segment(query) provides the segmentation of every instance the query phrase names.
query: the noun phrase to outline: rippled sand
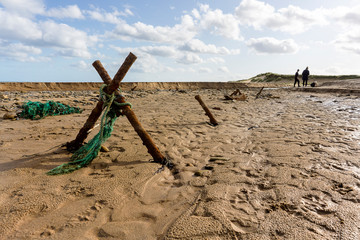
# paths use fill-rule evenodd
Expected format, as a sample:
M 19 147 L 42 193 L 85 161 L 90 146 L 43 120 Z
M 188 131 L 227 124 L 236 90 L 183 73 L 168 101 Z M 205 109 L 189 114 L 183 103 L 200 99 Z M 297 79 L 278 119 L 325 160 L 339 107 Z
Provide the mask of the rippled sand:
M 255 96 L 258 90 L 240 90 L 248 96 L 247 101 L 225 101 L 224 95 L 233 92 L 229 90 L 139 91 L 125 92 L 125 96 L 133 105 L 133 110 L 162 153 L 174 162 L 175 169 L 154 174 L 160 166 L 150 161 L 151 157 L 126 118 L 118 118 L 113 134 L 105 144 L 111 151 L 102 153 L 87 167 L 70 174 L 58 176 L 46 176 L 46 171 L 68 161 L 71 155 L 61 145 L 74 139 L 97 101 L 97 91 L 67 92 L 17 92 L 3 93 L 8 97 L 0 101 L 0 117 L 5 114 L 6 110 L 15 111 L 17 103 L 27 100 L 53 100 L 86 109 L 83 113 L 63 116 L 47 117 L 38 121 L 26 120 L 0 120 L 0 237 L 6 239 L 360 239 L 360 233 L 360 127 L 360 100 L 358 95 L 339 93 L 312 93 L 288 90 L 265 89 L 257 100 Z M 199 93 L 220 124 L 215 127 L 209 125 L 207 116 L 194 98 Z M 97 133 L 97 127 L 90 137 Z

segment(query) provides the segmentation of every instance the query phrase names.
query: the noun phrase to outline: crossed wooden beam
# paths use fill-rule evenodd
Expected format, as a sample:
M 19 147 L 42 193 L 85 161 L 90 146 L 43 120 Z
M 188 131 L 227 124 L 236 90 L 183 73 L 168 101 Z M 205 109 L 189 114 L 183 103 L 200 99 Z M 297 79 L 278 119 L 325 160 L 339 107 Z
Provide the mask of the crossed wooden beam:
M 124 62 L 112 80 L 109 75 L 99 60 L 97 60 L 92 64 L 104 82 L 107 86 L 104 88 L 104 92 L 110 95 L 114 93 L 116 97 L 114 101 L 121 103 L 126 103 L 125 99 L 117 90 L 121 82 L 130 68 L 137 58 L 135 55 L 130 52 L 126 58 Z M 153 157 L 153 161 L 169 167 L 173 166 L 161 153 L 153 141 L 150 136 L 142 126 L 135 114 L 131 109 L 130 106 L 122 106 L 122 112 L 127 118 L 141 139 L 143 143 L 147 148 L 149 154 Z M 104 101 L 101 98 L 94 109 L 93 109 L 84 125 L 80 130 L 78 134 L 74 140 L 66 144 L 67 149 L 70 151 L 74 151 L 78 149 L 82 146 L 90 131 L 90 130 L 94 128 L 96 122 L 101 115 L 103 108 Z

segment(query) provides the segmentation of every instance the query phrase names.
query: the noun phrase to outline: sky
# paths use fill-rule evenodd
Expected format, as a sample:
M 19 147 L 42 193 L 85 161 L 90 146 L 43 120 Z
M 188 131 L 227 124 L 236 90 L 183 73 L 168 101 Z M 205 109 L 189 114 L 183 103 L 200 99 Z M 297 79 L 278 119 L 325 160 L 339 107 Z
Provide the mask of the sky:
M 249 78 L 261 73 L 270 72 L 285 74 L 294 74 L 297 69 L 303 70 L 308 66 L 311 74 L 339 75 L 344 74 L 360 74 L 360 0 L 203 0 L 154 0 L 150 1 L 96 0 L 61 0 L 0 0 L 0 82 L 102 82 L 92 65 L 95 60 L 100 60 L 112 78 L 130 51 L 136 55 L 137 59 L 126 76 L 124 82 L 232 81 Z

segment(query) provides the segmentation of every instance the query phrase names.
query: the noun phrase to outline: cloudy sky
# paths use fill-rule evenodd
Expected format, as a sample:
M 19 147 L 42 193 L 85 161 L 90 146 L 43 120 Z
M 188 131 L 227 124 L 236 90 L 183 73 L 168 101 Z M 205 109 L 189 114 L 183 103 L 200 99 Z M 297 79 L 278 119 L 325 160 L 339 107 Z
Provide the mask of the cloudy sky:
M 102 62 L 112 77 L 131 50 L 138 58 L 123 81 L 230 81 L 248 78 L 266 72 L 293 74 L 298 67 L 301 71 L 308 65 L 311 74 L 360 74 L 360 1 L 356 0 L 225 0 L 221 1 L 209 0 L 200 1 L 192 0 L 156 0 L 148 1 L 98 0 L 86 1 L 64 0 L 60 1 L 48 0 L 0 0 L 0 81 L 27 81 L 44 82 L 102 81 L 91 65 L 97 58 Z

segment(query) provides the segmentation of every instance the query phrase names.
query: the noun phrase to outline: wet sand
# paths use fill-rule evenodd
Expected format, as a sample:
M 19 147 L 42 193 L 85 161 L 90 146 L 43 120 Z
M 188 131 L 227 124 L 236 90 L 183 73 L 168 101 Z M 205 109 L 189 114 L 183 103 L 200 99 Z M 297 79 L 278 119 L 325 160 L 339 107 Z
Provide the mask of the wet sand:
M 51 116 L 35 121 L 22 119 L 13 121 L 0 119 L 0 236 L 4 239 L 360 239 L 360 133 L 360 96 L 352 94 L 304 92 L 291 89 L 264 89 L 259 98 L 255 99 L 258 90 L 239 89 L 248 96 L 246 101 L 224 101 L 224 94 L 230 94 L 233 90 L 203 90 L 145 90 L 124 92 L 126 99 L 133 104 L 133 110 L 160 150 L 165 155 L 175 164 L 175 169 L 155 173 L 161 165 L 151 162 L 151 156 L 125 117 L 120 117 L 117 121 L 112 135 L 105 144 L 110 151 L 101 153 L 89 166 L 69 174 L 57 176 L 46 176 L 47 171 L 69 160 L 71 155 L 61 145 L 74 139 L 98 99 L 98 91 L 12 92 L 3 92 L 0 101 L 0 116 L 17 109 L 16 104 L 29 100 L 43 101 L 53 100 L 85 109 L 84 113 L 60 116 Z M 208 124 L 209 120 L 194 96 L 200 94 L 220 124 L 215 127 Z M 88 140 L 98 132 L 97 127 L 91 134 Z

